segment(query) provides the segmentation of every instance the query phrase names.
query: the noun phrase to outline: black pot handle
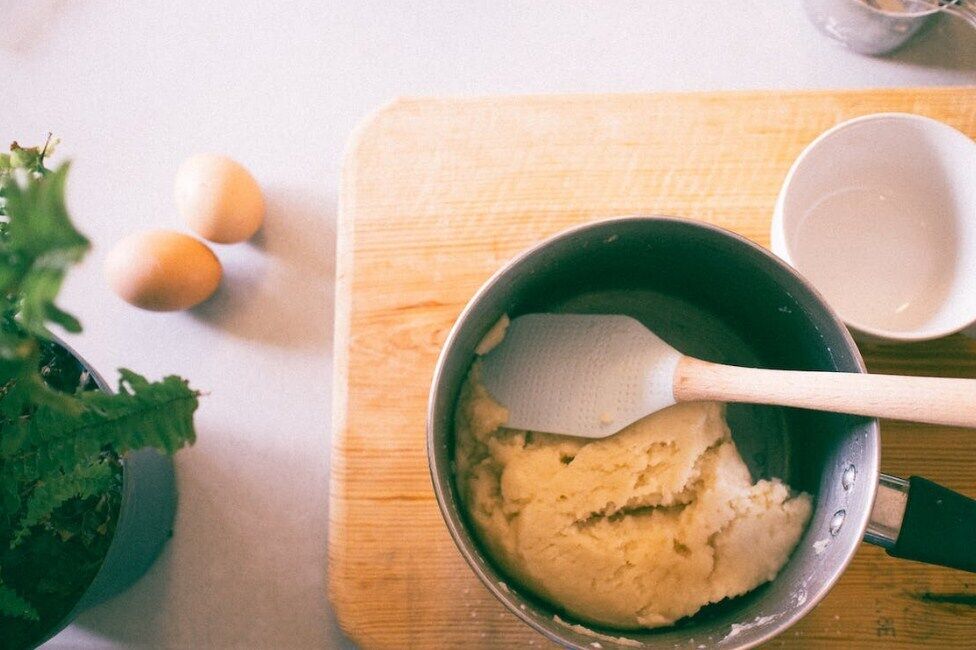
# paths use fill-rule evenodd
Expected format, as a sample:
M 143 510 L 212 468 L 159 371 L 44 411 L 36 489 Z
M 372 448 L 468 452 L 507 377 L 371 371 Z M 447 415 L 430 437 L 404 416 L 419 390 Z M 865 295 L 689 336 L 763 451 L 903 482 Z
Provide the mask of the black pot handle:
M 866 540 L 885 546 L 890 556 L 976 572 L 976 501 L 921 477 L 912 476 L 908 481 L 882 474 Z

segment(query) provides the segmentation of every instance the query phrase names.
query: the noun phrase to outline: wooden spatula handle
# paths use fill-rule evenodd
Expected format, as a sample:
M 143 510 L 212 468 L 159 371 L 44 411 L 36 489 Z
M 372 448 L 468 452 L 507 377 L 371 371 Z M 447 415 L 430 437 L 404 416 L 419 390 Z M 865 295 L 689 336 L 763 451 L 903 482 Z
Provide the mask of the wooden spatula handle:
M 675 371 L 674 396 L 677 401 L 709 400 L 781 405 L 868 416 L 965 427 L 976 427 L 976 379 L 914 377 L 849 373 L 770 370 L 721 365 L 683 356 Z

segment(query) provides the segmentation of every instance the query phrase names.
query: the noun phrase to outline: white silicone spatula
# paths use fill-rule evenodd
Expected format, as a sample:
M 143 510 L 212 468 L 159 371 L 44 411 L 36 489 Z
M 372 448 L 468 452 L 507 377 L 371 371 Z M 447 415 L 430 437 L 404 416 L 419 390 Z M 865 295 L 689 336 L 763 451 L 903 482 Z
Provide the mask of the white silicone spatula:
M 633 318 L 615 315 L 531 314 L 513 319 L 502 342 L 482 358 L 482 380 L 489 393 L 510 412 L 506 427 L 592 438 L 606 437 L 645 416 L 678 402 L 705 400 L 783 405 L 819 410 L 976 428 L 976 379 L 912 377 L 850 373 L 768 370 L 721 365 L 684 356 Z

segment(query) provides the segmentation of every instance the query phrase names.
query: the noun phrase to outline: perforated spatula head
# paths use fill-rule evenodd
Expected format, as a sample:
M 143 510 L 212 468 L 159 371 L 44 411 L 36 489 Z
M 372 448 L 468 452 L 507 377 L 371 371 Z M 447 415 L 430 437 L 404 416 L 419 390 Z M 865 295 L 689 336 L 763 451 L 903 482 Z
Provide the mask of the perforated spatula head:
M 481 379 L 492 397 L 510 411 L 506 427 L 591 438 L 607 437 L 650 413 L 674 404 L 673 387 L 675 368 L 682 355 L 633 318 L 617 315 L 531 314 L 513 319 L 503 340 L 482 358 Z

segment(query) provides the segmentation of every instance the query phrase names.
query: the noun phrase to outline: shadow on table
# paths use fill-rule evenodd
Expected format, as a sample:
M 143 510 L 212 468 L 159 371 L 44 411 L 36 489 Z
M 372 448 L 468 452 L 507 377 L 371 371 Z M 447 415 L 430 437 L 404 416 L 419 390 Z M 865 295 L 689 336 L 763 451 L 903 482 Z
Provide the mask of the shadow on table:
M 336 233 L 333 209 L 324 198 L 282 188 L 271 188 L 267 193 L 267 213 L 263 228 L 249 243 L 232 246 L 214 246 L 224 266 L 224 277 L 217 293 L 209 300 L 190 312 L 197 319 L 235 337 L 284 347 L 321 349 L 330 345 L 333 311 Z
M 102 638 L 112 647 L 182 647 L 191 642 L 198 648 L 355 648 L 338 630 L 326 597 L 327 573 L 327 458 L 311 459 L 297 445 L 293 452 L 267 448 L 251 450 L 251 454 L 220 454 L 216 443 L 207 450 L 203 435 L 200 444 L 176 456 L 181 505 L 173 537 L 149 573 L 125 593 L 82 614 L 74 625 Z M 275 435 L 275 422 L 257 427 L 266 435 Z

